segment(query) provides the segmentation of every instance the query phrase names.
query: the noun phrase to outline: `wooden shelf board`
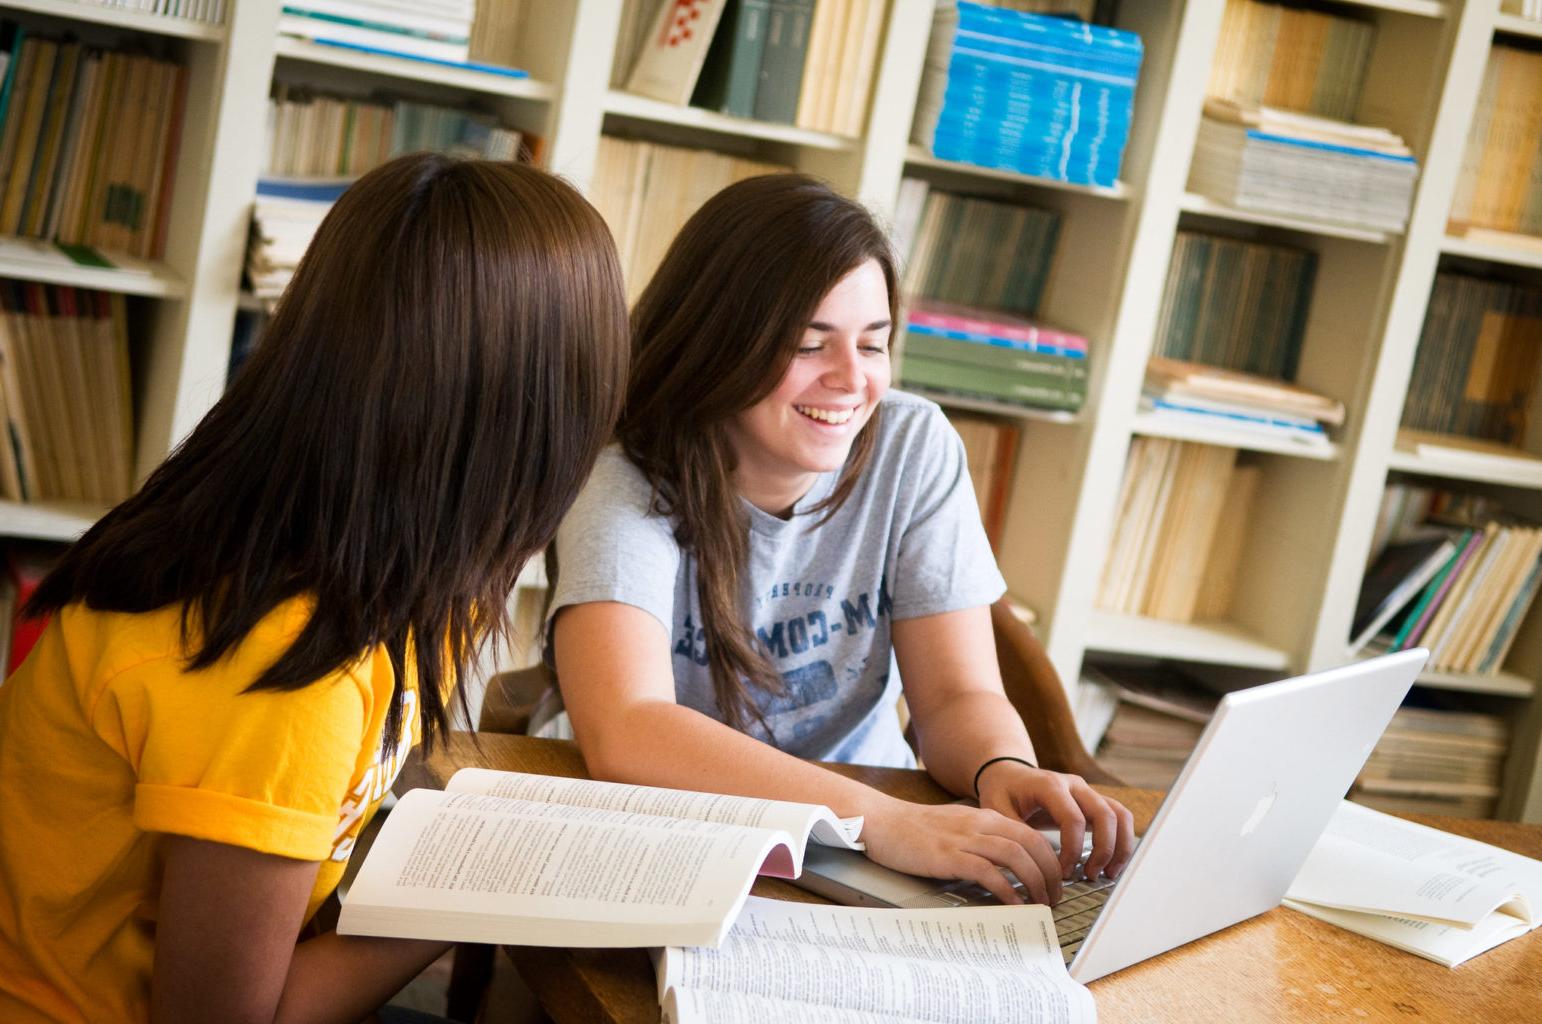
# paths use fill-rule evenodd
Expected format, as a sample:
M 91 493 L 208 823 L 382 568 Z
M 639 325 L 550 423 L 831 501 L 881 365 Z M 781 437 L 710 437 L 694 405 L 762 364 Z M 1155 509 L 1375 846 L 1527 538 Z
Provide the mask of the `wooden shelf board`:
M 275 52 L 278 57 L 307 63 L 355 70 L 399 79 L 435 84 L 485 94 L 545 101 L 552 99 L 556 90 L 548 83 L 528 78 L 519 78 L 388 55 L 370 53 L 325 45 L 288 36 L 277 38 Z
M 1336 443 L 1321 449 L 1294 442 L 1287 438 L 1274 438 L 1243 431 L 1231 431 L 1199 425 L 1172 422 L 1147 412 L 1138 412 L 1135 417 L 1132 431 L 1138 435 L 1164 438 L 1323 461 L 1335 461 L 1341 456 L 1341 449 Z
M 1388 468 L 1392 470 L 1440 478 L 1457 479 L 1530 489 L 1542 490 L 1542 463 L 1534 470 L 1523 467 L 1499 470 L 1465 464 L 1458 461 L 1418 455 L 1395 448 L 1389 457 Z
M 605 113 L 621 117 L 706 131 L 724 135 L 773 141 L 811 148 L 835 151 L 850 151 L 857 147 L 857 139 L 799 128 L 792 125 L 751 120 L 694 107 L 675 105 L 617 90 L 608 90 L 604 106 Z
M 1039 409 L 982 398 L 975 398 L 937 391 L 901 383 L 897 386 L 907 392 L 930 400 L 945 408 L 951 408 L 992 414 L 1010 418 L 1067 424 L 1077 422 L 1080 418 L 1079 414 L 1061 410 Z
M 1542 20 L 1529 19 L 1518 15 L 1503 13 L 1496 15 L 1495 26 L 1496 31 L 1514 35 L 1542 38 Z
M 1440 250 L 1446 254 L 1466 257 L 1504 265 L 1542 269 L 1542 249 L 1521 247 L 1472 241 L 1459 236 L 1445 235 L 1441 241 Z
M 180 298 L 186 294 L 186 285 L 166 265 L 107 254 L 107 258 L 123 262 L 123 269 L 81 266 L 71 261 L 50 244 L 30 239 L 0 238 L 0 277 L 42 283 L 87 288 L 133 295 L 167 298 Z
M 1394 236 L 1384 231 L 1261 211 L 1249 210 L 1228 206 L 1196 193 L 1185 192 L 1180 201 L 1180 209 L 1189 213 L 1236 221 L 1284 228 L 1305 233 L 1341 238 L 1373 244 L 1388 244 Z
M 961 176 L 1009 182 L 1029 186 L 1047 188 L 1118 200 L 1128 200 L 1134 192 L 1125 182 L 1118 182 L 1112 187 L 1091 186 L 982 166 L 937 158 L 920 145 L 912 144 L 906 150 L 905 162 L 907 166 L 944 171 Z
M 225 26 L 165 16 L 70 0 L 5 0 L 5 8 L 78 21 L 88 22 L 147 33 L 199 41 L 222 41 L 226 35 Z
M 1534 681 L 1503 671 L 1491 674 L 1455 673 L 1427 669 L 1418 676 L 1416 685 L 1437 689 L 1525 698 L 1532 696 L 1536 688 Z
M 1257 640 L 1235 625 L 1224 622 L 1173 622 L 1146 617 L 1094 610 L 1089 617 L 1087 648 L 1100 651 L 1282 671 L 1289 667 L 1288 653 Z
M 1340 2 L 1356 6 L 1387 10 L 1393 12 L 1433 18 L 1446 18 L 1449 14 L 1449 5 L 1439 0 L 1340 0 Z
M 106 509 L 86 503 L 56 501 L 37 503 L 28 503 L 0 500 L 0 536 L 66 542 L 75 540 L 88 529 L 105 513 Z

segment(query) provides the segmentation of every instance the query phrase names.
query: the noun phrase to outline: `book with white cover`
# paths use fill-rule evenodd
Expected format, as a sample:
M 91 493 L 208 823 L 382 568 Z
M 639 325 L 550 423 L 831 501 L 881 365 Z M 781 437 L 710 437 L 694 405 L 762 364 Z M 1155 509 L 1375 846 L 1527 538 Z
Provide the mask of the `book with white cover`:
M 1000 1024 L 1092 1024 L 1097 1018 L 1091 993 L 1067 974 L 1049 908 L 1040 905 L 910 910 L 872 909 L 796 903 L 751 897 L 719 950 L 668 948 L 656 955 L 659 1000 L 668 1024 L 748 1024 L 767 1020 L 787 1024 L 877 1024 L 890 1022 L 991 1021 Z
M 1474 840 L 1386 815 L 1354 803 L 1343 802 L 1285 897 L 1284 904 L 1301 912 L 1450 967 L 1542 925 L 1542 862 Z
M 338 933 L 487 943 L 566 947 L 629 947 L 719 944 L 758 874 L 790 879 L 800 874 L 807 841 L 860 850 L 861 818 L 841 819 L 822 806 L 470 768 L 457 772 L 445 790 L 412 790 L 392 809 L 344 900 Z

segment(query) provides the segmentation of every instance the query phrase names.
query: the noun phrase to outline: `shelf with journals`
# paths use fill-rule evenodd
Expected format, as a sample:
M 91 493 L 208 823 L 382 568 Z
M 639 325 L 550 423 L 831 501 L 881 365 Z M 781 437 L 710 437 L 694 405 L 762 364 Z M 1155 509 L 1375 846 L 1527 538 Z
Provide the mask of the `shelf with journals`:
M 1141 616 L 1094 611 L 1089 619 L 1087 648 L 1095 651 L 1267 670 L 1287 670 L 1291 663 L 1289 652 L 1265 643 L 1235 624 L 1215 621 L 1180 623 Z
M 1445 672 L 1427 669 L 1419 675 L 1416 685 L 1436 689 L 1456 692 L 1484 694 L 1502 697 L 1529 699 L 1537 693 L 1537 687 L 1534 681 L 1509 672 L 1501 671 L 1489 674 Z
M 91 503 L 51 501 L 45 502 L 23 502 L 0 500 L 0 536 L 64 542 L 73 541 L 86 531 L 106 511 L 102 506 Z
M 550 101 L 557 91 L 550 83 L 525 76 L 521 77 L 386 54 L 340 47 L 303 39 L 280 36 L 275 41 L 275 56 L 284 61 L 344 69 L 386 79 L 446 87 L 459 91 L 540 101 Z
M 1487 231 L 1473 238 L 1447 234 L 1441 239 L 1440 246 L 1443 253 L 1505 266 L 1542 269 L 1542 240 L 1535 236 L 1501 232 Z
M 1441 0 L 1337 0 L 1343 7 L 1361 7 L 1426 18 L 1442 19 L 1449 16 L 1451 5 Z
M 186 295 L 186 284 L 164 263 L 136 259 L 115 253 L 109 257 L 94 253 L 81 259 L 72 258 L 53 244 L 39 239 L 0 237 L 0 278 L 95 289 L 130 295 L 176 299 Z
M 845 152 L 854 151 L 859 143 L 852 138 L 800 128 L 796 126 L 741 118 L 696 107 L 671 104 L 619 90 L 610 90 L 606 95 L 604 107 L 608 122 L 614 119 L 667 126 L 697 139 L 704 135 L 761 140 L 791 146 Z
M 1008 418 L 1059 424 L 1069 424 L 1077 422 L 1078 414 L 1059 410 L 1043 409 L 1003 402 L 997 402 L 974 396 L 950 393 L 913 385 L 899 385 L 904 391 L 929 399 L 945 409 L 949 409 L 985 413 Z
M 1320 235 L 1379 245 L 1389 244 L 1395 236 L 1383 231 L 1371 230 L 1347 224 L 1301 218 L 1229 206 L 1195 193 L 1185 192 L 1180 201 L 1180 208 L 1183 212 L 1201 217 L 1273 227 L 1310 235 Z
M 1526 18 L 1519 15 L 1500 13 L 1495 20 L 1495 32 L 1521 37 L 1542 38 L 1542 21 Z
M 1390 453 L 1387 462 L 1388 470 L 1439 480 L 1456 480 L 1514 488 L 1542 491 L 1542 458 L 1534 458 L 1535 465 L 1526 465 L 1516 461 L 1507 465 L 1495 465 L 1463 456 L 1463 438 L 1452 437 L 1449 453 L 1426 445 L 1422 452 L 1412 445 L 1401 444 Z
M 1060 190 L 1114 200 L 1129 200 L 1132 196 L 1132 189 L 1122 181 L 1110 186 L 1085 185 L 1039 176 L 1027 175 L 1005 170 L 937 158 L 919 145 L 912 143 L 906 148 L 905 163 L 907 173 L 931 173 L 941 183 L 953 183 L 955 187 L 966 187 L 981 181 L 996 181 L 1033 188 Z
M 8 14 L 19 11 L 58 19 L 62 22 L 93 23 L 152 34 L 203 42 L 219 42 L 225 38 L 225 26 L 172 16 L 119 9 L 108 3 L 95 3 L 88 0 L 7 0 L 3 10 Z

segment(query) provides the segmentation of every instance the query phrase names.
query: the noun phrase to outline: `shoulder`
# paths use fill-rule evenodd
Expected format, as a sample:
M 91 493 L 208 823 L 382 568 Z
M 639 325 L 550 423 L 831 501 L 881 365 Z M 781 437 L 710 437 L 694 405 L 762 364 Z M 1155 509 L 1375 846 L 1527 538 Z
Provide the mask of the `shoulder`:
M 653 486 L 642 471 L 626 455 L 619 446 L 613 444 L 603 449 L 593 469 L 564 521 L 564 526 L 576 521 L 598 520 L 619 522 L 633 520 L 664 519 L 654 509 Z
M 889 391 L 880 405 L 879 433 L 875 447 L 875 463 L 898 469 L 910 468 L 935 458 L 960 443 L 957 433 L 939 406 L 928 399 L 901 391 Z

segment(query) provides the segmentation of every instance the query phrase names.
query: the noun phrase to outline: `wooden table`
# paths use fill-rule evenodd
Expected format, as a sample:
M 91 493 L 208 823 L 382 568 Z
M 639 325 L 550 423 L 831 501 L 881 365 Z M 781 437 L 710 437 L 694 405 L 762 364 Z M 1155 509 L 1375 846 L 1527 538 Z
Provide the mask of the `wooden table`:
M 1504 944 L 1452 970 L 1286 909 L 1280 908 L 1092 983 L 1100 1022 L 1229 1022 L 1368 1022 L 1493 1024 L 1542 1022 L 1542 930 Z M 580 950 L 510 947 L 505 950 L 548 1013 L 558 1022 L 657 1022 L 658 1010 L 653 970 L 644 950 Z M 427 762 L 410 767 L 403 777 L 410 785 L 442 786 L 459 767 L 478 766 L 570 777 L 587 777 L 582 758 L 572 743 L 496 734 L 457 734 Z M 1500 822 L 1428 818 L 1416 820 L 1542 859 L 1542 827 Z M 922 772 L 834 765 L 839 771 L 899 796 L 925 803 L 951 799 Z M 1153 791 L 1098 787 L 1130 807 L 1144 832 L 1162 797 Z M 806 901 L 820 899 L 784 882 L 761 879 L 753 887 L 757 895 Z

